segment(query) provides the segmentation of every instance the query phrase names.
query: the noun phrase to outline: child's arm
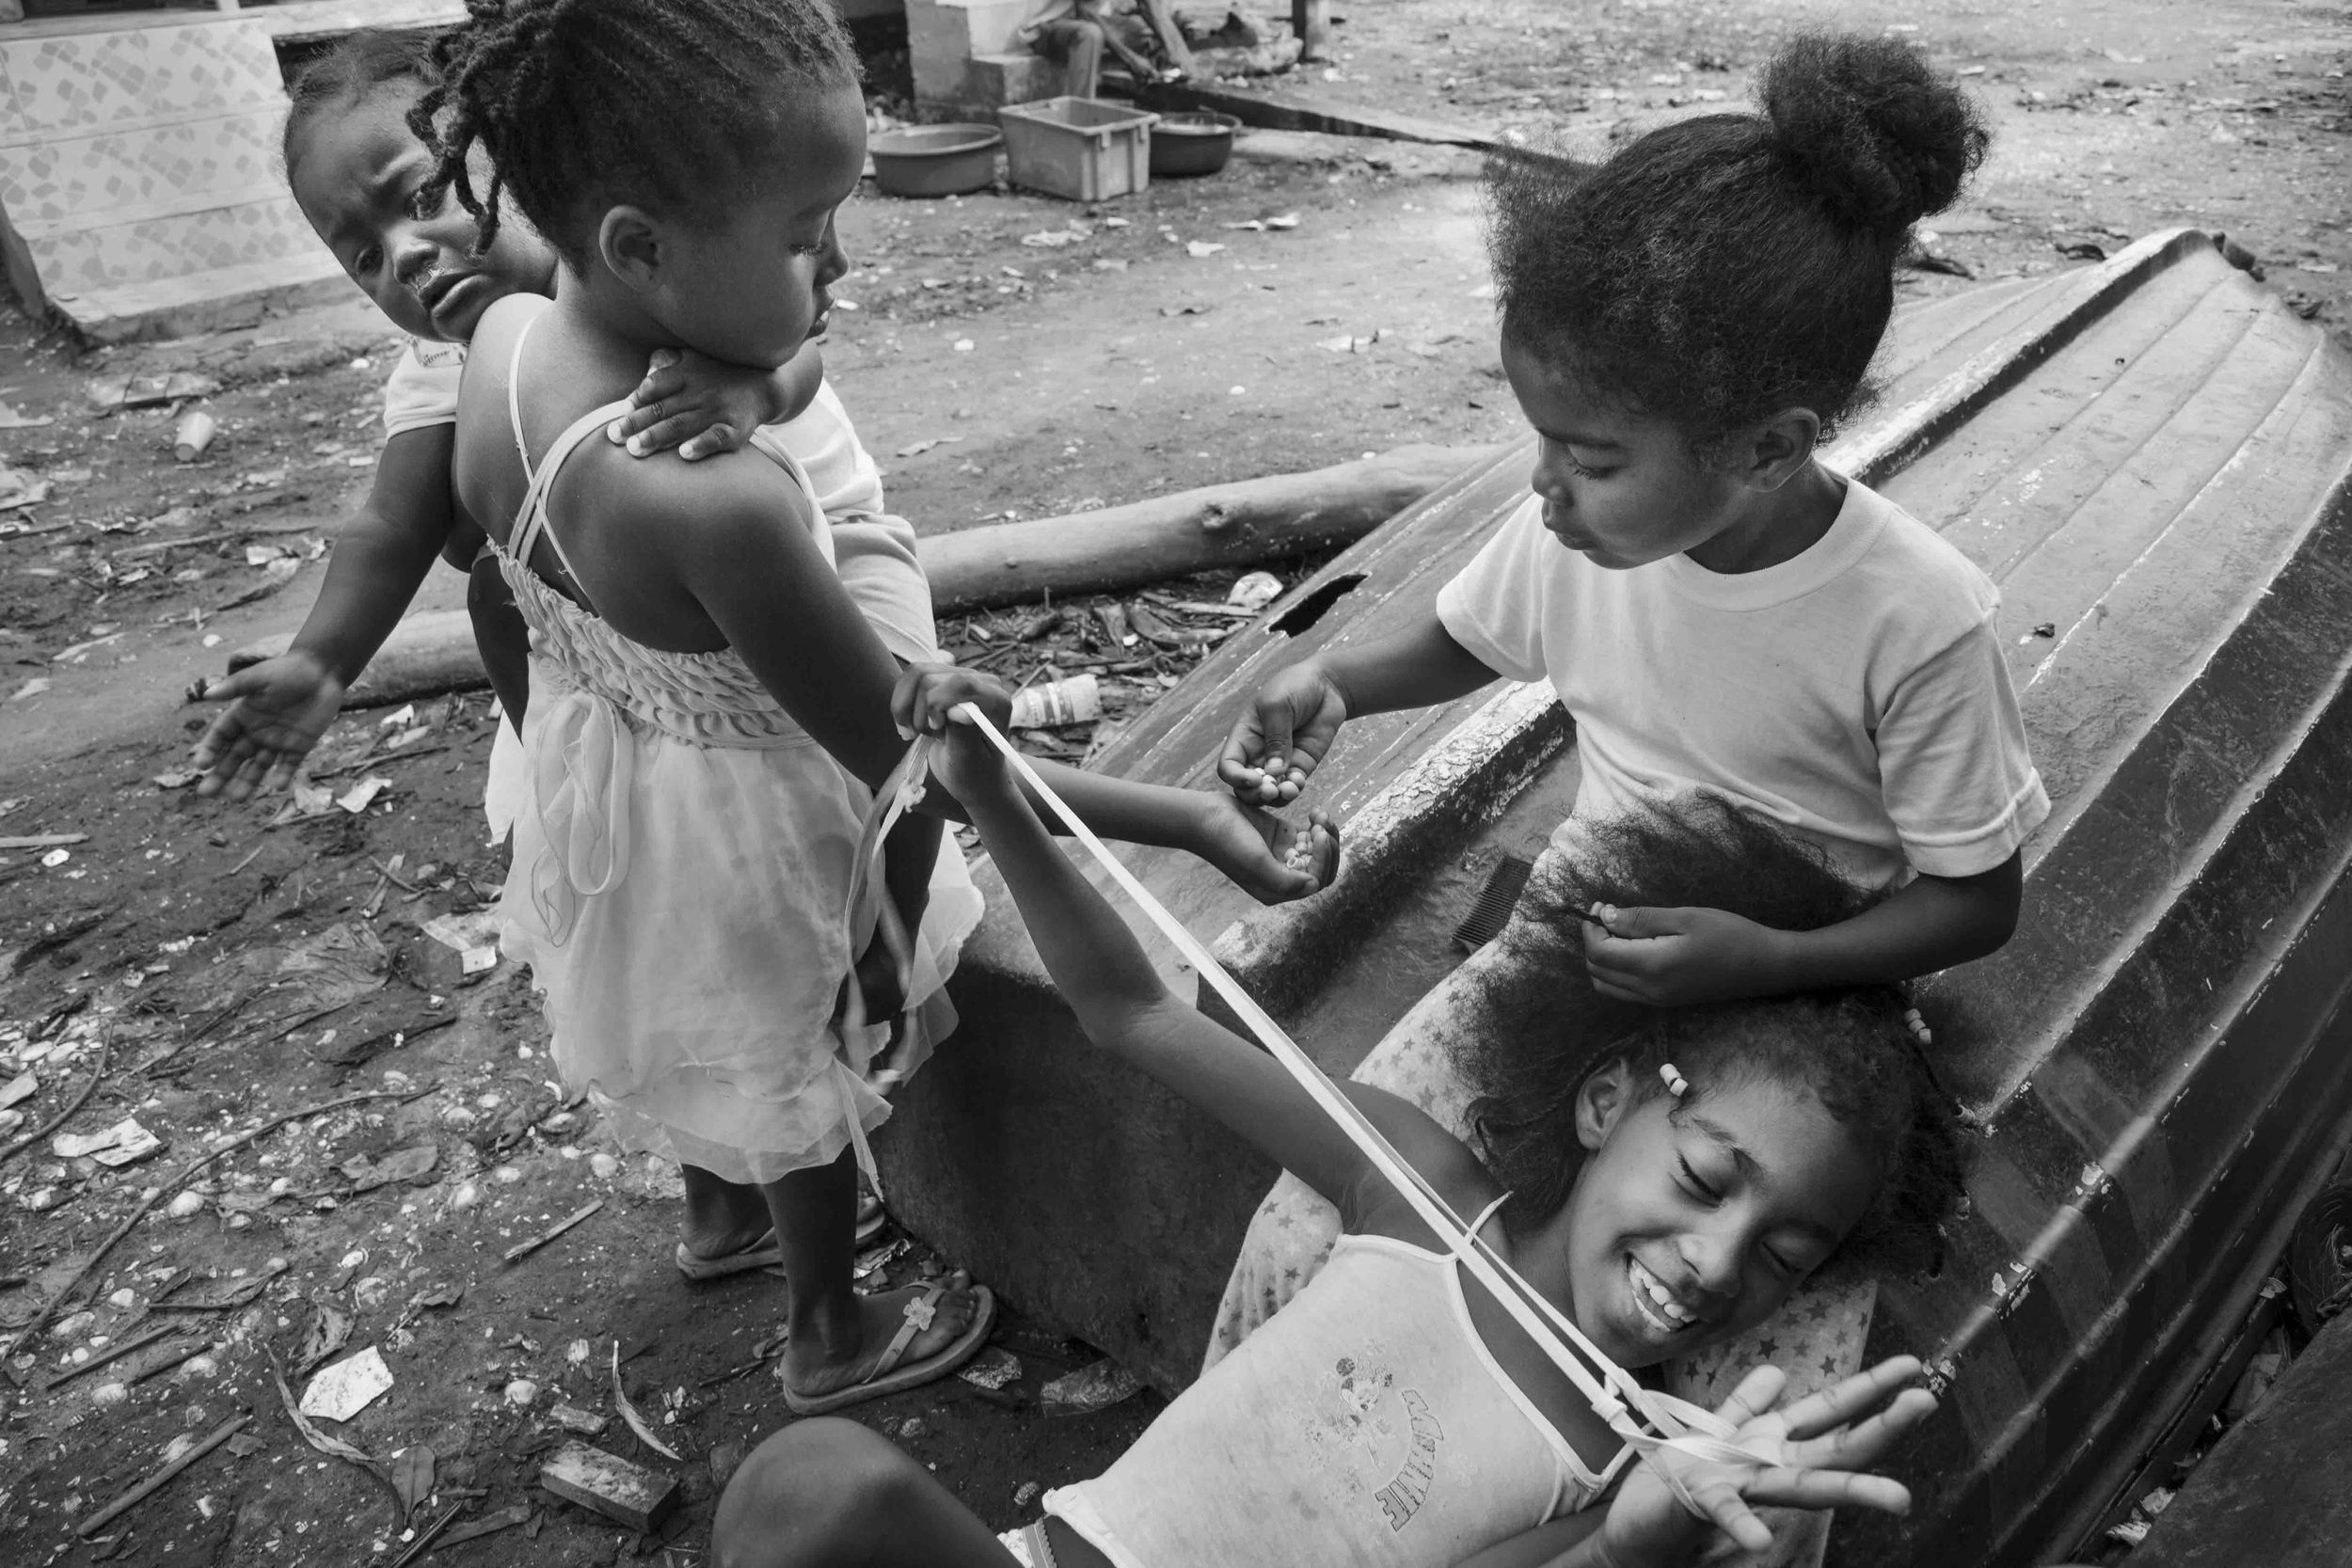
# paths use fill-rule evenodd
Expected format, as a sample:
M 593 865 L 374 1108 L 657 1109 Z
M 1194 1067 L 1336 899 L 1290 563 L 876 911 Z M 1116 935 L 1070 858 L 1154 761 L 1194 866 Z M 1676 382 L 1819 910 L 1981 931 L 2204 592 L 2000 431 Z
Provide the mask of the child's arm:
M 1596 988 L 1606 995 L 1656 1005 L 1681 1005 L 1843 986 L 1895 982 L 1983 957 L 2004 944 L 2015 928 L 2022 901 L 2022 854 L 2014 852 L 2003 864 L 1977 876 L 1950 878 L 1922 875 L 1869 911 L 1838 925 L 1804 932 L 1772 929 L 1723 911 L 1700 908 L 1642 908 L 1598 911 L 1602 925 L 1584 927 L 1585 954 Z
M 879 788 L 905 749 L 887 718 L 898 666 L 803 526 L 792 521 L 765 460 L 738 458 L 696 474 L 690 491 L 679 488 L 679 471 L 631 464 L 600 467 L 596 480 L 569 492 L 589 505 L 639 522 L 598 542 L 587 529 L 569 546 L 575 564 L 587 571 L 595 555 L 612 552 L 590 576 L 599 609 L 617 630 L 660 646 L 676 636 L 677 594 L 734 648 L 811 736 L 869 786 Z M 1279 823 L 1227 796 L 1110 778 L 1065 767 L 1039 766 L 1091 828 L 1105 836 L 1180 849 L 1203 859 L 1263 901 L 1301 898 L 1320 890 L 1334 866 L 1330 842 L 1310 864 L 1285 864 L 1289 835 Z M 944 789 L 925 799 L 930 815 L 961 817 L 957 804 Z
M 1472 692 L 1501 676 L 1457 642 L 1433 610 L 1422 621 L 1375 642 L 1327 652 L 1280 671 L 1267 682 L 1232 730 L 1218 764 L 1219 778 L 1242 800 L 1272 807 L 1295 799 L 1346 720 L 1378 712 L 1434 705 Z
M 1817 1509 L 1865 1507 L 1899 1515 L 1909 1511 L 1910 1494 L 1899 1481 L 1865 1470 L 1937 1408 L 1933 1396 L 1910 1386 L 1921 1369 L 1915 1357 L 1892 1358 L 1778 1411 L 1771 1408 L 1787 1378 L 1770 1365 L 1752 1370 L 1718 1411 L 1742 1439 L 1777 1455 L 1776 1464 L 1735 1466 L 1668 1457 L 1705 1515 L 1694 1514 L 1676 1497 L 1655 1467 L 1661 1459 L 1645 1459 L 1628 1470 L 1604 1515 L 1597 1508 L 1551 1522 L 1468 1559 L 1457 1568 L 1677 1568 L 1696 1560 L 1712 1529 L 1720 1529 L 1749 1553 L 1767 1551 L 1773 1538 L 1750 1505 Z
M 320 594 L 286 654 L 242 670 L 204 689 L 204 700 L 230 704 L 198 743 L 193 760 L 205 773 L 198 793 L 208 796 L 226 790 L 233 800 L 287 783 L 340 709 L 342 697 L 398 623 L 452 531 L 451 465 L 455 427 L 445 423 L 404 431 L 385 442 L 368 500 L 339 536 Z
M 1092 1043 L 1132 1064 L 1219 1121 L 1344 1209 L 1355 1209 L 1378 1178 L 1356 1146 L 1270 1054 L 1222 1027 L 1169 991 L 1121 918 L 1058 848 L 1018 787 L 1010 767 L 973 724 L 947 718 L 956 704 L 974 701 L 1001 727 L 1010 706 L 1000 685 L 974 673 L 950 668 L 911 672 L 899 684 L 893 709 L 902 727 L 946 737 L 934 758 L 934 775 L 968 810 L 1013 897 L 1048 972 Z M 1418 1167 L 1445 1182 L 1470 1154 L 1420 1112 L 1374 1088 L 1344 1086 Z M 1311 831 L 1320 838 L 1328 829 L 1318 819 Z
M 641 458 L 675 446 L 680 458 L 689 462 L 740 448 L 758 426 L 787 421 L 806 409 L 823 382 L 820 347 L 812 340 L 785 366 L 770 372 L 714 360 L 689 349 L 660 349 L 653 354 L 646 376 L 630 394 L 631 411 L 608 426 L 608 437 Z

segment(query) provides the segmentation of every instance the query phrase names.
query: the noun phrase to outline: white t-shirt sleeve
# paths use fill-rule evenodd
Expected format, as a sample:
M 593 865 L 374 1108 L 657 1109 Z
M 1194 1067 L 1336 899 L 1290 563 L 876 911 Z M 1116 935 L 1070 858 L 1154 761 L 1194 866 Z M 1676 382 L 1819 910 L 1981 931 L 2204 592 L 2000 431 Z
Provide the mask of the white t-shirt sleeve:
M 845 407 L 829 381 L 822 381 L 814 398 L 799 416 L 784 423 L 769 427 L 806 473 L 820 509 L 838 526 L 843 518 L 864 515 L 879 515 L 886 511 L 880 470 L 859 440 Z
M 1551 556 L 1563 548 L 1542 527 L 1542 499 L 1532 496 L 1461 572 L 1440 589 L 1436 607 L 1439 622 L 1459 645 L 1499 674 L 1519 681 L 1544 680 L 1548 673 L 1544 639 Z
M 457 420 L 460 385 L 465 360 L 463 345 L 410 340 L 385 384 L 383 421 L 386 439 L 407 432 Z
M 894 656 L 910 663 L 941 663 L 930 591 L 918 561 L 915 534 L 905 519 L 885 515 L 854 515 L 830 522 L 837 573 L 850 597 Z
M 2020 710 L 1995 630 L 1996 604 L 1987 604 L 1981 621 L 1907 673 L 1891 696 L 1876 732 L 1883 798 L 1912 868 L 1940 877 L 1965 877 L 1992 870 L 2006 862 L 2050 813 L 2046 792 L 2029 753 Z

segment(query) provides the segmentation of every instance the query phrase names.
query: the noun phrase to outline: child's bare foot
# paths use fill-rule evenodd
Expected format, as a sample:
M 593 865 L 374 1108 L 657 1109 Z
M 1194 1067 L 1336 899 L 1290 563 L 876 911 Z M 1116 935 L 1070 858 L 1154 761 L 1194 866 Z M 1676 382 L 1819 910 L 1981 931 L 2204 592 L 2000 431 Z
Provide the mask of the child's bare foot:
M 862 1386 L 888 1377 L 895 1386 L 906 1386 L 951 1372 L 957 1361 L 937 1360 L 966 1336 L 982 1309 L 981 1295 L 972 1288 L 968 1272 L 959 1270 L 940 1281 L 856 1298 L 855 1341 L 819 1332 L 793 1335 L 776 1370 L 795 1408 L 848 1393 L 853 1398 Z M 902 1331 L 911 1327 L 913 1335 L 891 1354 Z M 928 1375 L 906 1377 L 916 1370 Z

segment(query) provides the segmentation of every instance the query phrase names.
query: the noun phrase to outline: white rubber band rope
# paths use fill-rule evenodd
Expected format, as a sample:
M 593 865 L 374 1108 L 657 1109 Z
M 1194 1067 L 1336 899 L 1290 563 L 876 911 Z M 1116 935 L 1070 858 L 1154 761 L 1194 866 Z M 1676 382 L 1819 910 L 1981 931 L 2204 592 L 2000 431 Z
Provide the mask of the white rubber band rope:
M 1780 1463 L 1777 1444 L 1742 1445 L 1729 1422 L 1693 1404 L 1645 1387 L 1607 1357 L 1568 1318 L 1525 1281 L 1399 1154 L 1381 1132 L 1185 927 L 1129 872 L 983 713 L 967 702 L 957 706 L 1010 761 L 1015 770 L 1145 915 L 1166 936 L 1292 1076 L 1565 1375 L 1612 1430 L 1652 1466 L 1687 1509 L 1704 1518 L 1708 1513 L 1692 1496 L 1681 1469 L 1692 1464 L 1758 1468 Z

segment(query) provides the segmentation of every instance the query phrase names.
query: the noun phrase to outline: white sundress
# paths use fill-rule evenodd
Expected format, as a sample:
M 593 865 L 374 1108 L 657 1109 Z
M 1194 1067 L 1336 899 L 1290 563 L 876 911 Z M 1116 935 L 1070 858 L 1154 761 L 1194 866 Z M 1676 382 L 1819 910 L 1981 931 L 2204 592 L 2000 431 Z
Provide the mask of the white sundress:
M 509 410 L 529 488 L 500 561 L 532 636 L 532 696 L 520 739 L 527 774 L 500 912 L 506 953 L 530 966 L 552 1030 L 552 1054 L 567 1085 L 589 1092 L 623 1148 L 695 1164 L 733 1182 L 764 1182 L 832 1161 L 852 1146 L 871 1175 L 864 1139 L 891 1111 L 870 1077 L 891 1021 L 845 1027 L 840 1006 L 845 976 L 878 923 L 880 867 L 858 877 L 859 838 L 875 796 L 791 719 L 733 649 L 684 655 L 634 642 L 542 580 L 527 565 L 542 534 L 571 574 L 547 509 L 552 482 L 572 451 L 623 411 L 617 403 L 584 415 L 558 437 L 534 470 L 522 442 L 517 389 L 525 326 L 509 367 Z M 943 987 L 981 905 L 953 837 L 944 835 L 927 909 L 913 943 L 905 1035 L 887 1065 L 902 1077 L 957 1022 Z M 800 466 L 763 432 L 752 441 L 808 492 Z M 811 533 L 831 563 L 829 527 L 811 496 Z

